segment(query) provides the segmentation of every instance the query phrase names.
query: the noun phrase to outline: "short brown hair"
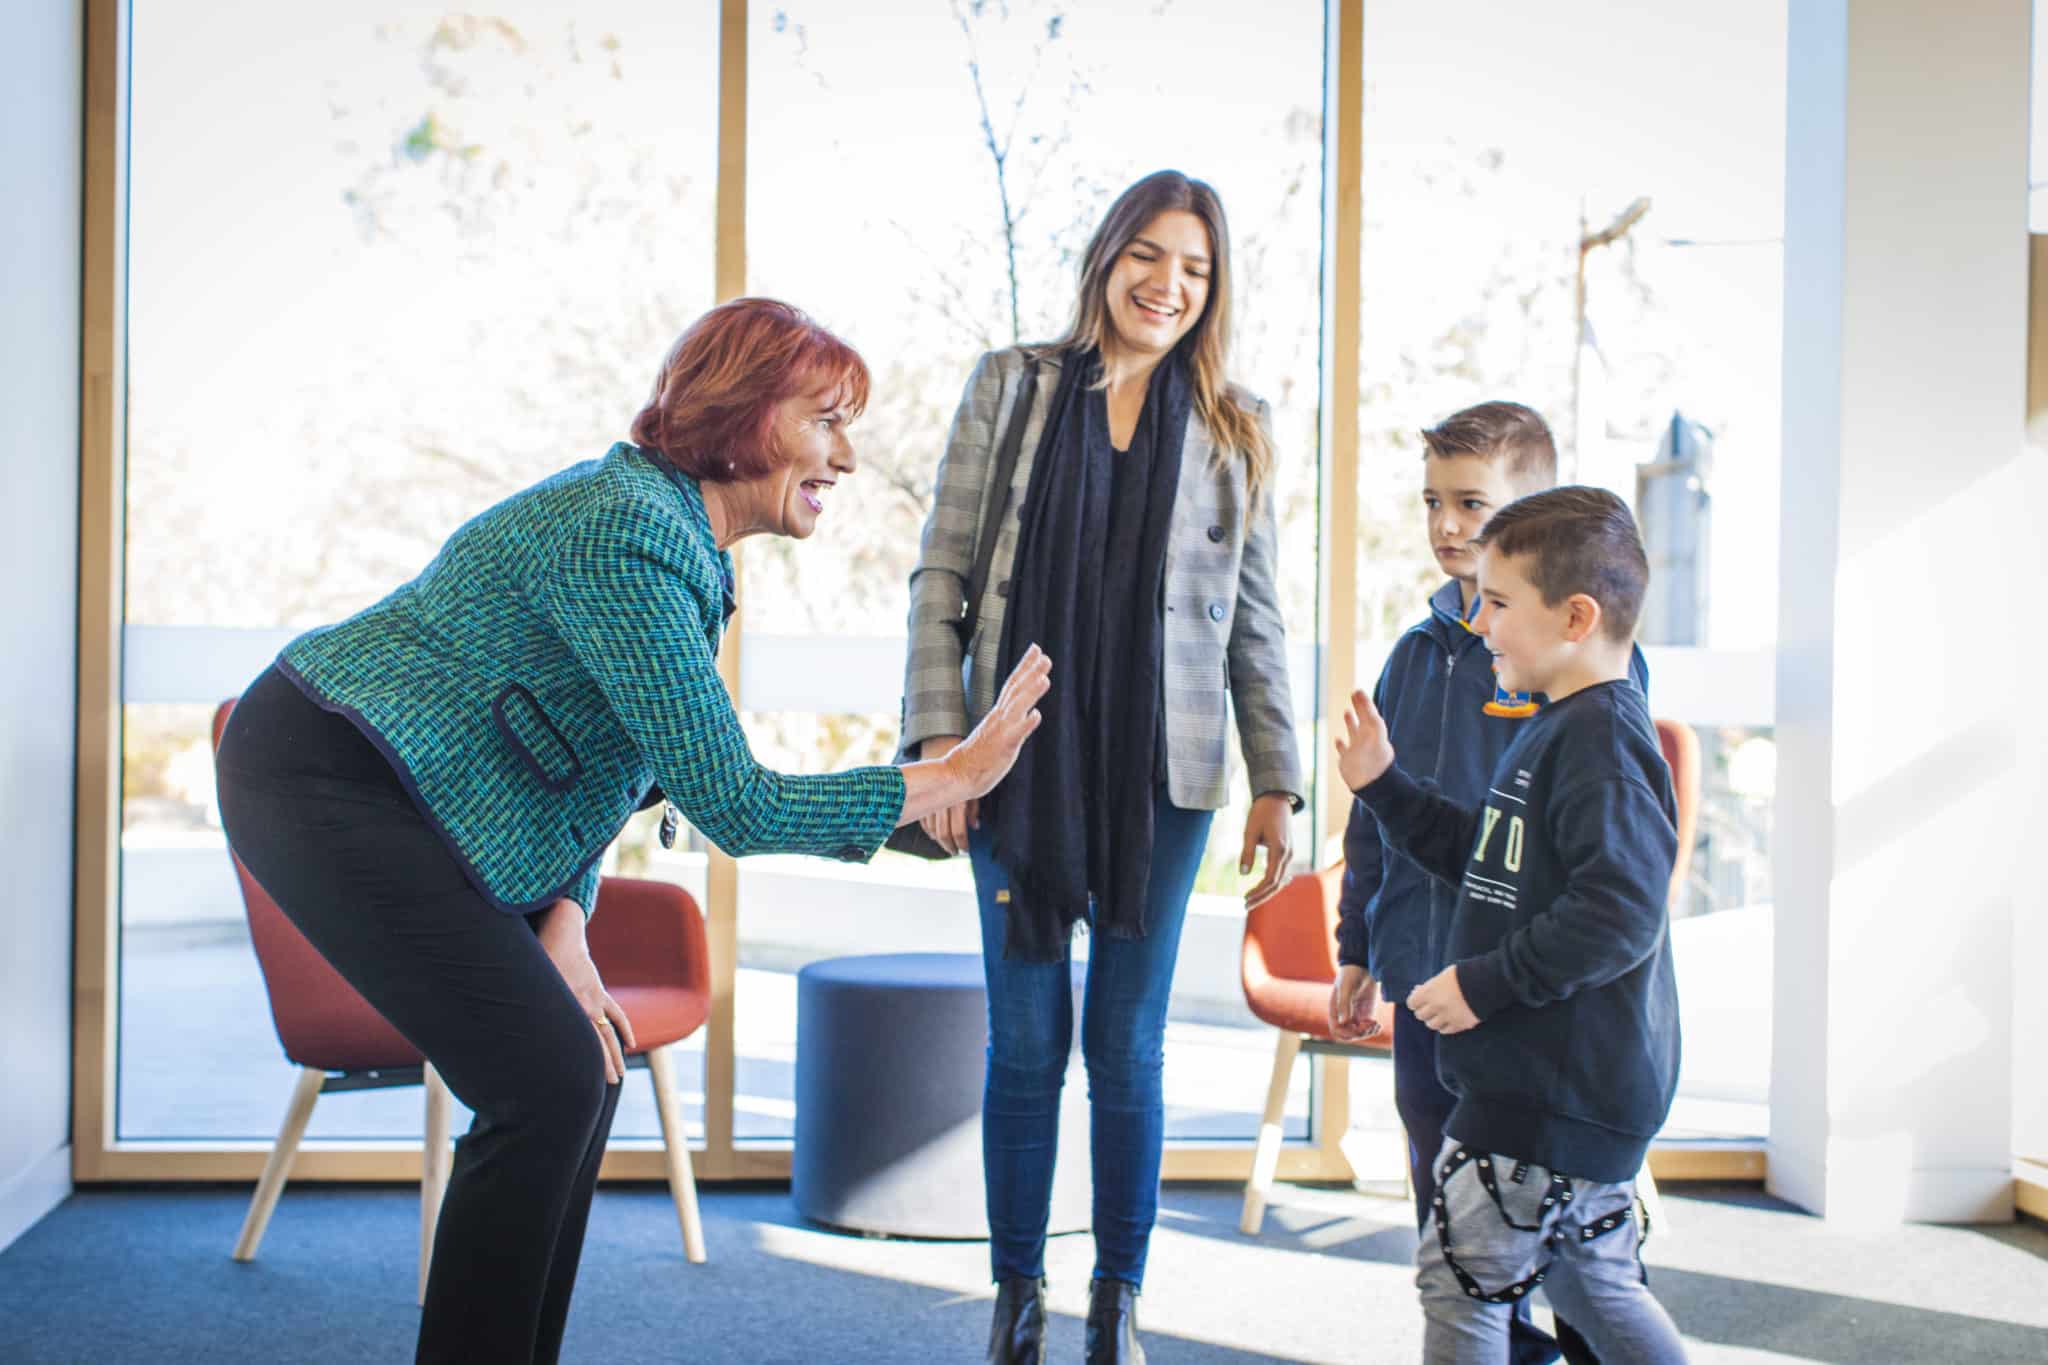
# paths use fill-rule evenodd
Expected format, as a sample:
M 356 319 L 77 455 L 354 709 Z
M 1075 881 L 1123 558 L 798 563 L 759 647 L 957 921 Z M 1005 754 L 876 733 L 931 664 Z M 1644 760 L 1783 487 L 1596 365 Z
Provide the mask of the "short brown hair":
M 1510 478 L 1521 488 L 1547 488 L 1556 482 L 1557 454 L 1551 431 L 1540 413 L 1525 405 L 1509 401 L 1491 401 L 1462 409 L 1434 426 L 1421 431 L 1426 458 L 1472 456 L 1505 463 Z
M 1547 490 L 1518 499 L 1495 513 L 1472 543 L 1508 556 L 1530 558 L 1534 569 L 1526 575 L 1550 608 L 1577 594 L 1588 595 L 1601 606 L 1603 634 L 1619 644 L 1632 639 L 1648 586 L 1650 566 L 1633 517 L 1626 503 L 1606 489 L 1574 485 Z
M 869 395 L 869 369 L 855 350 L 794 306 L 767 298 L 739 298 L 714 307 L 687 328 L 670 349 L 657 374 L 651 396 L 633 420 L 629 434 L 636 445 L 659 454 L 682 473 L 712 482 L 744 481 L 765 476 L 785 461 L 773 437 L 774 408 L 783 400 L 803 393 L 831 391 L 841 396 L 851 414 L 862 412 Z

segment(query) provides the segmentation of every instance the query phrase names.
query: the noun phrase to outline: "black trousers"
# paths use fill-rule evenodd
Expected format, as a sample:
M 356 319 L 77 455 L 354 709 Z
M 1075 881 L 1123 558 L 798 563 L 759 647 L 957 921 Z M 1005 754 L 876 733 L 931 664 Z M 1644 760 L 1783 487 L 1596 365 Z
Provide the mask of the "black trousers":
M 435 1239 L 417 1350 L 417 1361 L 554 1362 L 558 1357 L 596 1179 L 619 1091 L 606 1083 L 598 1035 L 523 916 L 500 912 L 478 894 L 376 749 L 346 719 L 321 710 L 274 670 L 268 670 L 238 704 L 217 756 L 218 798 L 230 843 L 251 873 L 332 966 L 429 1059 L 476 1119 L 458 1144 Z

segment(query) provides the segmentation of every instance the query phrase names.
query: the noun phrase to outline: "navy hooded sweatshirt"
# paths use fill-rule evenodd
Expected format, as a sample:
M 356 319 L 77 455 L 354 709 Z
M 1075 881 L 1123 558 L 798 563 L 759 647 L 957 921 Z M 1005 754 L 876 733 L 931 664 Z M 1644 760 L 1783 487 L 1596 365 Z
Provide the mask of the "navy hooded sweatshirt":
M 1401 636 L 1385 662 L 1373 695 L 1406 772 L 1462 802 L 1478 802 L 1494 769 L 1528 720 L 1484 714 L 1483 706 L 1495 697 L 1495 677 L 1485 640 L 1465 627 L 1459 582 L 1449 578 L 1430 598 L 1428 615 Z M 1385 845 L 1376 820 L 1362 802 L 1354 801 L 1344 833 L 1345 867 L 1339 905 L 1338 962 L 1366 967 L 1387 998 L 1398 1002 L 1446 966 L 1444 935 L 1459 877 L 1442 883 Z M 1639 649 L 1632 657 L 1631 674 L 1647 695 L 1647 666 Z
M 1420 785 L 1397 765 L 1358 793 L 1391 843 L 1434 875 L 1460 882 L 1445 946 L 1478 1026 L 1439 1037 L 1438 1068 L 1457 1101 L 1444 1130 L 1470 1148 L 1526 1160 L 1574 1178 L 1606 1182 L 1632 1181 L 1674 1098 L 1680 1057 L 1679 1023 L 1666 900 L 1676 851 L 1675 808 L 1669 777 L 1643 695 L 1631 680 L 1596 684 L 1546 706 L 1527 721 L 1496 769 L 1481 806 L 1458 803 Z

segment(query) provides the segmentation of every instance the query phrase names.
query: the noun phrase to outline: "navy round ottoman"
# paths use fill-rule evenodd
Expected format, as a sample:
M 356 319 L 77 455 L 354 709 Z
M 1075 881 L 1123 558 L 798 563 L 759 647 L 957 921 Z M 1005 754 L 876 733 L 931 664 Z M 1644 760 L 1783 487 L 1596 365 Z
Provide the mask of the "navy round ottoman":
M 914 953 L 835 958 L 813 963 L 799 971 L 792 1196 L 799 1214 L 816 1222 L 869 1233 L 914 1237 L 986 1239 L 980 1116 L 987 1032 L 986 993 L 980 957 L 969 954 Z M 1077 1070 L 1064 1087 L 1049 1232 L 1084 1231 L 1090 1223 L 1089 1144 L 1085 1081 Z

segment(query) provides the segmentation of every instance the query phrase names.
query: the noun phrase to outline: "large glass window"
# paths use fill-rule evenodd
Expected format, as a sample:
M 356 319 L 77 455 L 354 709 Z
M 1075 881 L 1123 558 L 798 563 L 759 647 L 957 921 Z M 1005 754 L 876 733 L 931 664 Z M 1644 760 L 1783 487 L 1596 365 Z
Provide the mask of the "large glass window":
M 411 577 L 466 516 L 621 437 L 676 329 L 710 304 L 716 41 L 714 8 L 616 0 L 581 6 L 505 2 L 479 18 L 396 4 L 232 10 L 191 0 L 156 0 L 133 8 L 127 545 L 118 1135 L 124 1138 L 256 1138 L 274 1135 L 289 1086 L 212 802 L 208 723 L 215 702 L 241 689 L 297 629 L 338 619 Z M 313 1136 L 416 1136 L 418 1090 L 344 1095 L 315 1110 Z M 659 1135 L 647 1086 L 629 1086 L 620 1112 L 620 1135 Z M 702 1089 L 685 1063 L 684 1091 Z
M 1366 678 L 1439 581 L 1423 532 L 1419 430 L 1476 401 L 1507 397 L 1543 411 L 1557 434 L 1563 480 L 1608 486 L 1635 506 L 1653 564 L 1653 590 L 1640 635 L 1650 659 L 1652 712 L 1690 724 L 1702 744 L 1703 791 L 1689 884 L 1674 926 L 1687 1043 L 1684 1078 L 1667 1136 L 1759 1136 L 1767 1131 L 1771 935 L 1768 861 L 1774 772 L 1771 650 L 1776 622 L 1785 41 L 1783 4 L 1749 3 L 1705 9 L 1574 4 L 1516 7 L 1468 0 L 1452 4 L 1377 4 L 1366 7 L 1365 212 L 1360 489 L 1365 532 L 1358 553 Z
M 267 1138 L 288 1087 L 211 799 L 208 718 L 298 630 L 347 615 L 414 574 L 464 517 L 621 436 L 667 343 L 713 300 L 717 7 L 512 0 L 473 17 L 392 4 L 231 16 L 194 0 L 157 0 L 133 10 L 118 1131 L 122 1138 Z M 1764 1132 L 1777 505 L 1784 44 L 1782 6 L 1755 0 L 1705 14 L 1457 3 L 1367 6 L 1359 546 L 1360 677 L 1368 679 L 1435 581 L 1420 529 L 1417 429 L 1481 397 L 1519 397 L 1552 417 L 1570 478 L 1612 486 L 1638 506 L 1661 586 L 1645 625 L 1655 711 L 1691 724 L 1702 744 L 1705 793 L 1678 934 L 1690 1046 L 1675 1135 Z M 1142 173 L 1172 165 L 1215 184 L 1230 211 L 1237 268 L 1232 376 L 1274 405 L 1283 592 L 1302 754 L 1320 772 L 1317 627 L 1325 6 L 1304 0 L 1256 11 L 1215 0 L 1071 10 L 962 2 L 911 7 L 748 7 L 747 289 L 795 301 L 859 346 L 875 370 L 875 401 L 854 434 L 862 462 L 811 541 L 743 545 L 743 718 L 764 761 L 809 772 L 886 759 L 896 739 L 907 583 L 946 430 L 976 356 L 1063 327 L 1082 245 L 1114 194 Z M 736 1137 L 784 1139 L 793 1131 L 794 972 L 822 956 L 898 950 L 977 951 L 968 869 L 885 855 L 864 868 L 782 857 L 747 860 L 739 874 Z M 1237 981 L 1244 886 L 1236 870 L 1247 792 L 1216 817 L 1183 944 L 1168 1046 L 1169 1133 L 1177 1139 L 1250 1137 L 1264 1093 L 1273 1033 L 1250 1020 Z M 315 1137 L 417 1133 L 416 1091 L 321 1105 Z M 706 889 L 702 839 L 659 850 L 644 818 L 622 839 L 615 866 Z M 658 1132 L 643 1086 L 631 1086 L 616 1131 Z M 1296 1068 L 1289 1135 L 1308 1135 L 1309 1067 Z M 1295 829 L 1299 866 L 1319 858 L 1312 841 L 1314 800 Z
M 1141 174 L 1172 166 L 1215 185 L 1230 215 L 1237 269 L 1234 376 L 1274 404 L 1285 604 L 1305 758 L 1314 706 L 1323 6 L 1298 2 L 1255 11 L 1218 0 L 1188 0 L 1165 7 L 1100 6 L 1074 13 L 1034 4 L 799 9 L 759 6 L 750 43 L 749 286 L 799 304 L 855 342 L 876 369 L 875 402 L 853 431 L 863 468 L 837 491 L 820 533 L 804 544 L 751 542 L 743 550 L 749 726 L 758 750 L 805 768 L 885 759 L 896 739 L 908 580 L 946 432 L 973 362 L 986 349 L 1057 335 L 1071 310 L 1079 253 L 1113 197 Z M 846 952 L 979 951 L 965 860 L 932 866 L 887 853 L 869 867 L 844 871 L 803 860 L 749 860 L 740 871 L 739 1073 L 778 1074 L 794 1047 L 793 972 L 807 961 Z M 1273 1036 L 1247 1014 L 1237 978 L 1244 888 L 1235 869 L 1249 797 L 1240 792 L 1217 818 L 1180 954 L 1167 1052 L 1169 1133 L 1178 1138 L 1251 1136 L 1263 1098 Z M 737 1125 L 741 1136 L 787 1136 L 778 1096 L 741 1096 Z M 1308 1067 L 1298 1068 L 1293 1132 L 1306 1135 Z M 1296 838 L 1307 857 L 1307 816 Z

